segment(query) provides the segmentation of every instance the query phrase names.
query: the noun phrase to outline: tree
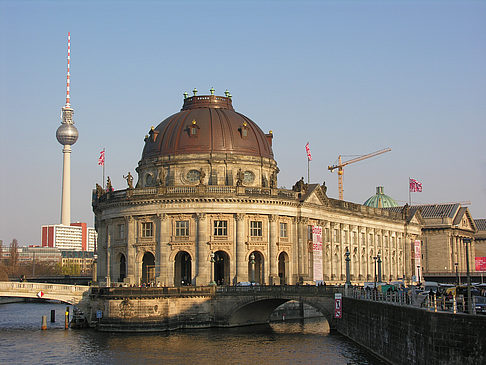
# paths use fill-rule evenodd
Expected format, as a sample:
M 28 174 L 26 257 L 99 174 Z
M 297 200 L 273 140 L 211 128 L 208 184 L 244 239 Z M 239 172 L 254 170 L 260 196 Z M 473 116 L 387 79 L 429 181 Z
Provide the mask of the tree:
M 18 248 L 18 243 L 17 239 L 14 238 L 11 243 L 10 246 L 10 265 L 12 268 L 13 270 L 18 264 L 19 257 Z

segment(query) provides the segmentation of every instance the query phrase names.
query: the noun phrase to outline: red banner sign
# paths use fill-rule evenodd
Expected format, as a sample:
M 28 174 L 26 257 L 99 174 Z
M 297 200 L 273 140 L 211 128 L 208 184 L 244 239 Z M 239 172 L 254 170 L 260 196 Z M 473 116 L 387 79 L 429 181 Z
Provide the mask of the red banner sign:
M 486 257 L 475 257 L 475 270 L 478 271 L 486 271 Z

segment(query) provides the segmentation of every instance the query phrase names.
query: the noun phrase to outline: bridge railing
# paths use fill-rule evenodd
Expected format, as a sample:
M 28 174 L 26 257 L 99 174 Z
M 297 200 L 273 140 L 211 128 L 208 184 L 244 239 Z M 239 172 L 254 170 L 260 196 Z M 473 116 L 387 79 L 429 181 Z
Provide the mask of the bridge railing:
M 215 289 L 218 294 L 239 295 L 252 295 L 256 294 L 263 295 L 267 294 L 274 296 L 279 294 L 284 295 L 328 296 L 337 293 L 341 293 L 344 289 L 343 287 L 323 286 L 314 286 L 292 285 L 273 286 L 259 285 L 255 285 L 251 286 L 219 286 Z
M 63 294 L 78 295 L 82 295 L 90 287 L 84 286 L 75 285 L 55 284 L 43 283 L 21 282 L 0 282 L 0 291 L 15 292 L 31 292 L 45 291 L 58 293 Z
M 188 295 L 186 296 L 207 295 L 214 295 L 215 291 L 215 287 L 211 286 L 187 286 L 183 287 L 99 287 L 92 287 L 89 295 L 113 298 L 138 297 L 144 297 L 177 296 L 181 296 Z

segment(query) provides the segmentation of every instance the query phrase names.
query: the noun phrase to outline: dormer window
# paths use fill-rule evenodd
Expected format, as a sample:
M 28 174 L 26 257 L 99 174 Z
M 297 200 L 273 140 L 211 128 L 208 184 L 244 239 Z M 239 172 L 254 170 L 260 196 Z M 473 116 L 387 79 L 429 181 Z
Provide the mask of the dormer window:
M 193 120 L 189 128 L 189 131 L 190 137 L 197 137 L 200 128 L 197 124 L 196 120 Z
M 246 120 L 239 129 L 242 138 L 247 138 L 248 136 L 248 128 L 249 130 Z

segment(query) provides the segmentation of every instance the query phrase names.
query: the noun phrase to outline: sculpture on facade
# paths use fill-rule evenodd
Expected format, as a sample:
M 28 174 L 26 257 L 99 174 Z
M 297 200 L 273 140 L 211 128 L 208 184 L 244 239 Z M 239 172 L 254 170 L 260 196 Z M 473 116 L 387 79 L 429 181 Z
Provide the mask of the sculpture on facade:
M 98 199 L 105 193 L 104 189 L 97 183 L 96 184 L 96 195 Z
M 304 179 L 302 176 L 301 179 L 297 181 L 295 185 L 292 188 L 293 191 L 297 192 L 301 192 L 305 191 L 305 186 Z
M 203 169 L 201 167 L 200 172 L 199 181 L 199 185 L 203 185 L 204 183 L 204 179 L 206 175 Z
M 165 186 L 166 184 L 166 182 L 164 168 L 159 168 L 158 170 L 158 174 L 157 181 L 156 181 L 158 186 Z
M 242 168 L 240 168 L 237 173 L 236 178 L 237 176 L 236 186 L 242 186 L 243 182 L 244 174 L 241 169 Z
M 123 176 L 123 178 L 127 181 L 128 189 L 133 189 L 133 177 L 130 173 L 129 171 L 127 175 L 128 176 Z
M 270 177 L 270 188 L 277 188 L 277 174 L 274 170 L 274 173 L 273 171 Z
M 113 192 L 114 190 L 114 189 L 112 185 L 110 177 L 108 175 L 107 179 L 106 188 L 106 192 Z

